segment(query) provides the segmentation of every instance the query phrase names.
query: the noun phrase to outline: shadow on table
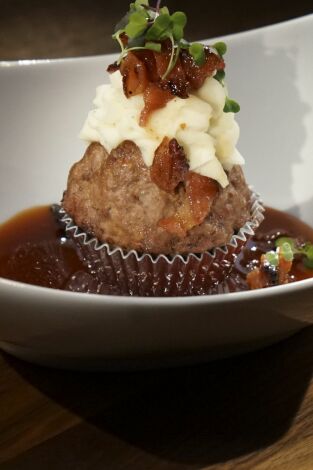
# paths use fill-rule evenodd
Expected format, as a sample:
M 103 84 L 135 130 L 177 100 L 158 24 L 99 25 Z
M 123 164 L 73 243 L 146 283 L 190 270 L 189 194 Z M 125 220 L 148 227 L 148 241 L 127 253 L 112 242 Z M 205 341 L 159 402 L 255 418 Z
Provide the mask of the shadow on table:
M 225 461 L 255 451 L 273 443 L 287 431 L 298 409 L 312 375 L 313 363 L 313 326 L 287 340 L 270 348 L 243 356 L 218 361 L 206 365 L 159 371 L 128 373 L 82 373 L 51 370 L 26 364 L 15 359 L 7 357 L 7 361 L 25 379 L 49 397 L 81 416 L 88 422 L 106 434 L 111 434 L 141 450 L 168 462 L 184 464 L 193 468 Z M 103 446 L 101 438 L 93 444 L 93 449 Z M 79 458 L 77 442 L 75 449 Z M 39 447 L 44 450 L 45 443 Z M 79 439 L 85 440 L 82 434 Z

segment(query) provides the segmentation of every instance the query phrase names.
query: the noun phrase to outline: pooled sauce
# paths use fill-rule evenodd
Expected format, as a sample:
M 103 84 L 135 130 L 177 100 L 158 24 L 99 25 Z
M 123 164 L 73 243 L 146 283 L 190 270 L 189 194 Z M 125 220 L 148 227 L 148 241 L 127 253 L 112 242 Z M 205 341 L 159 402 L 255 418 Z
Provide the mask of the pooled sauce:
M 0 277 L 40 286 L 66 290 L 69 279 L 76 272 L 85 269 L 76 252 L 74 242 L 66 237 L 65 232 L 52 213 L 50 206 L 41 206 L 26 210 L 18 214 L 0 226 Z
M 18 214 L 0 226 L 0 277 L 40 286 L 58 289 L 82 292 L 97 292 L 97 283 L 96 274 L 90 271 L 90 265 L 80 259 L 75 243 L 66 236 L 64 228 L 57 220 L 49 206 L 31 208 Z M 313 229 L 292 215 L 270 208 L 266 208 L 264 221 L 258 229 L 256 234 L 248 243 L 237 259 L 233 269 L 227 281 L 227 291 L 238 291 L 247 290 L 246 275 L 254 267 L 259 266 L 260 255 L 274 248 L 276 238 L 283 235 L 299 238 L 304 241 L 313 242 Z M 301 261 L 295 261 L 291 270 L 292 281 L 313 277 L 313 270 L 306 268 Z M 115 294 L 116 290 L 114 286 L 108 286 L 102 293 Z M 216 292 L 223 291 L 220 285 Z
M 271 250 L 275 250 L 275 240 L 281 236 L 286 236 L 296 238 L 302 242 L 313 242 L 313 228 L 290 214 L 266 206 L 264 215 L 265 219 L 257 230 L 255 235 L 249 240 L 244 248 L 237 258 L 228 283 L 229 290 L 232 292 L 246 290 L 248 289 L 246 278 L 247 274 L 254 268 L 260 266 L 260 261 L 261 255 Z M 299 281 L 308 278 L 313 277 L 313 270 L 306 268 L 301 260 L 294 260 L 290 273 L 291 282 Z

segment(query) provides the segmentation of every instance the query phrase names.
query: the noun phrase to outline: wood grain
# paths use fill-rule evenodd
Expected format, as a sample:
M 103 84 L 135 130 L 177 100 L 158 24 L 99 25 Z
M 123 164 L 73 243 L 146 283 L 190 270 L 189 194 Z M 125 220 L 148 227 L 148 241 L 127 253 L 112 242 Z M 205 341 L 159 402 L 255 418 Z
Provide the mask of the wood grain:
M 0 470 L 68 469 L 83 470 L 202 470 L 206 469 L 229 470 L 311 470 L 313 466 L 313 326 L 281 343 L 258 352 L 205 365 L 172 370 L 117 374 L 90 374 L 51 370 L 26 364 L 3 354 L 0 355 Z M 0 0 L 0 59 L 7 59 L 97 54 L 113 50 L 108 34 L 128 1 L 106 2 L 95 0 L 40 1 L 36 0 Z M 271 1 L 251 2 L 246 0 L 215 2 L 198 1 L 196 8 L 194 2 L 168 0 L 169 7 L 187 10 L 192 25 L 189 31 L 189 38 L 215 36 L 258 26 L 313 12 L 312 0 L 292 2 Z
M 136 470 L 243 469 L 313 469 L 313 327 L 304 330 L 288 340 L 261 351 L 204 365 L 170 370 L 130 373 L 83 373 L 51 370 L 27 364 L 5 355 L 0 359 L 0 447 L 1 469 L 74 468 L 79 469 L 132 469 Z

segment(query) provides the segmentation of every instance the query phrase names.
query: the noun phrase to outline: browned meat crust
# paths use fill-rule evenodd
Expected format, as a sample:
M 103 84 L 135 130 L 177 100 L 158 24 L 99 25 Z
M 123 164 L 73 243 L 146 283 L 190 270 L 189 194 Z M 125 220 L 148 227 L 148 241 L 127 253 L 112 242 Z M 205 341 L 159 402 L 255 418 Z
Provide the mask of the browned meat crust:
M 140 252 L 161 253 L 168 254 L 177 253 L 202 252 L 227 243 L 235 231 L 239 229 L 250 217 L 250 193 L 240 167 L 234 167 L 228 176 L 230 183 L 225 189 L 219 191 L 214 198 L 209 214 L 201 224 L 194 227 L 184 236 L 171 233 L 160 226 L 160 221 L 173 217 L 186 202 L 187 197 L 185 188 L 182 184 L 172 193 L 162 190 L 151 180 L 150 171 L 144 163 L 139 149 L 132 141 L 125 141 L 109 155 L 99 143 L 92 143 L 87 149 L 84 157 L 71 168 L 63 201 L 63 207 L 73 218 L 78 226 L 100 240 L 128 249 L 135 249 Z

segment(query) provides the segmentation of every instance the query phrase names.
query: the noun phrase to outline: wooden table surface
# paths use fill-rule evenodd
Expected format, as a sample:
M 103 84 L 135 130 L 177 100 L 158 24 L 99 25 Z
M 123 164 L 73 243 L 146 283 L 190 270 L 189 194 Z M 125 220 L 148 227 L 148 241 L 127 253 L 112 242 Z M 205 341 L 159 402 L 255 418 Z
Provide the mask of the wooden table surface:
M 298 470 L 313 469 L 313 327 L 309 327 L 291 338 L 264 350 L 204 365 L 171 370 L 129 373 L 85 373 L 51 370 L 24 363 L 4 354 L 0 355 L 0 470 L 72 469 L 187 470 L 213 469 Z M 39 1 L 35 0 L 0 0 L 0 60 L 9 59 L 97 54 L 113 50 L 109 34 L 121 11 L 126 9 L 127 1 L 107 2 L 96 0 Z M 313 12 L 312 0 L 293 2 L 270 1 L 256 2 L 224 0 L 220 3 L 199 2 L 176 1 L 168 1 L 169 7 L 187 10 L 190 20 L 189 37 L 196 38 L 221 35 Z

